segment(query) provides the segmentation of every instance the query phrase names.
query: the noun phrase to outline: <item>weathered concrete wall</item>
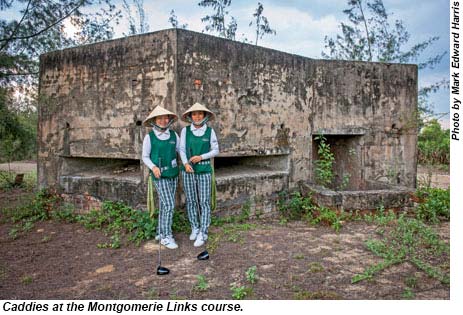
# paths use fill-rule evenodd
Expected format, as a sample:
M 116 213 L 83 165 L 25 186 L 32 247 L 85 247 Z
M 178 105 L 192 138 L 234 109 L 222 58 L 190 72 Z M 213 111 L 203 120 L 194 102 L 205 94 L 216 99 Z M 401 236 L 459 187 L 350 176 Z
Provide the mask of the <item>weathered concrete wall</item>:
M 413 65 L 335 61 L 317 61 L 317 67 L 315 80 L 313 118 L 312 123 L 314 132 L 321 130 L 323 134 L 351 137 L 358 135 L 352 143 L 351 159 L 356 158 L 360 166 L 358 175 L 363 180 L 381 180 L 414 188 L 416 184 L 416 150 L 417 132 L 416 123 L 417 97 L 417 67 Z M 339 156 L 339 160 L 346 158 Z
M 298 183 L 313 181 L 313 160 L 317 156 L 313 139 L 317 132 L 326 133 L 338 160 L 335 170 L 351 174 L 353 188 L 362 189 L 366 180 L 380 180 L 411 187 L 415 185 L 416 163 L 416 132 L 411 121 L 417 104 L 417 81 L 416 66 L 316 60 L 184 30 L 168 30 L 45 54 L 41 59 L 40 92 L 43 98 L 39 116 L 39 185 L 43 187 L 57 184 L 68 193 L 91 193 L 101 199 L 122 199 L 135 206 L 143 203 L 147 170 L 140 161 L 142 140 L 148 129 L 141 126 L 141 122 L 157 104 L 180 114 L 195 102 L 202 102 L 217 114 L 217 120 L 211 123 L 219 138 L 221 154 L 215 159 L 219 204 L 226 211 L 240 207 L 243 203 L 250 202 L 265 212 L 272 210 L 277 192 L 298 187 Z M 130 197 L 122 193 L 124 181 L 132 192 Z M 178 132 L 186 124 L 178 122 L 173 128 Z
M 218 193 L 220 200 L 236 200 L 236 204 L 242 204 L 245 198 L 253 200 L 253 196 L 262 196 L 257 187 L 267 187 L 264 199 L 270 199 L 274 192 L 294 187 L 296 182 L 309 178 L 310 150 L 310 131 L 308 122 L 312 106 L 312 82 L 315 66 L 309 59 L 272 50 L 191 32 L 178 30 L 177 101 L 179 112 L 185 110 L 195 102 L 202 102 L 217 114 L 217 121 L 212 124 L 220 140 L 220 156 L 253 157 L 244 163 L 235 160 L 233 173 L 220 168 L 221 158 L 216 158 L 217 174 L 220 183 Z M 231 180 L 230 176 L 237 175 L 259 185 L 243 185 L 242 181 Z M 245 169 L 252 164 L 255 170 Z M 267 173 L 258 171 L 267 167 Z M 273 156 L 273 161 L 267 161 L 269 156 Z
M 41 56 L 40 92 L 42 99 L 39 114 L 38 147 L 38 179 L 40 188 L 57 184 L 60 176 L 100 167 L 99 158 L 139 160 L 145 128 L 140 123 L 157 104 L 176 111 L 174 94 L 175 88 L 175 61 L 176 49 L 175 32 L 171 30 L 63 50 Z M 78 157 L 89 158 L 76 166 L 73 159 Z

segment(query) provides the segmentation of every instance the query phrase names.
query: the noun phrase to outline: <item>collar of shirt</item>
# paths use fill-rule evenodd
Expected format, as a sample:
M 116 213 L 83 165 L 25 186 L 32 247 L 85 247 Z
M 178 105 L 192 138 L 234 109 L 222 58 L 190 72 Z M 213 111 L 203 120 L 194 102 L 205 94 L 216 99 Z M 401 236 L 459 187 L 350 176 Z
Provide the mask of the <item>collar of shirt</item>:
M 197 128 L 192 124 L 191 123 L 190 128 L 191 131 L 196 133 L 201 132 L 205 132 L 207 127 L 207 124 L 202 124 L 204 125 L 199 128 Z
M 154 126 L 152 129 L 157 137 L 160 138 L 160 137 L 165 138 L 168 134 L 170 137 L 170 129 L 166 129 L 165 131 L 161 131 L 157 130 Z

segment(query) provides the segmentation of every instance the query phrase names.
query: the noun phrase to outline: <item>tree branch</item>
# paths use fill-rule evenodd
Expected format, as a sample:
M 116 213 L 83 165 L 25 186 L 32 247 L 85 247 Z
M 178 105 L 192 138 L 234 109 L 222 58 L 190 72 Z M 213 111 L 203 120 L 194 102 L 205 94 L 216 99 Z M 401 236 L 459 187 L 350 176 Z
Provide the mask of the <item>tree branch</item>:
M 1 51 L 6 47 L 8 43 L 13 37 L 19 28 L 19 27 L 25 18 L 28 12 L 30 4 L 31 4 L 32 0 L 29 0 L 28 4 L 27 5 L 26 9 L 21 19 L 13 31 L 10 36 L 0 48 L 0 52 Z
M 367 40 L 369 52 L 369 57 L 370 55 L 369 61 L 372 61 L 372 57 L 371 46 L 369 33 L 368 28 L 366 21 L 366 20 L 361 3 L 361 0 L 359 0 L 358 3 L 359 8 L 361 12 L 365 28 L 367 37 Z
M 39 35 L 45 32 L 51 28 L 55 26 L 67 18 L 75 12 L 82 4 L 81 2 L 79 5 L 78 5 L 69 12 L 64 16 L 48 26 L 41 30 L 35 33 L 30 35 L 24 36 L 13 37 L 0 39 L 0 42 L 4 42 L 6 41 L 7 43 L 12 40 L 22 40 L 27 39 L 38 36 Z

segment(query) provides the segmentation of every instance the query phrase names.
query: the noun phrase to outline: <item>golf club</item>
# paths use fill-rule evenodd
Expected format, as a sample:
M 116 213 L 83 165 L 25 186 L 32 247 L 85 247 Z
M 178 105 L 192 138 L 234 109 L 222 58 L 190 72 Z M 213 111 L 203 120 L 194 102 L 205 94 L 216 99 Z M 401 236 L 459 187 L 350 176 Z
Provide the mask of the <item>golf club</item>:
M 165 275 L 169 274 L 170 270 L 168 268 L 164 267 L 161 266 L 161 236 L 159 239 L 158 258 L 158 263 L 157 272 L 156 270 L 157 275 Z M 158 218 L 158 230 L 160 236 L 160 225 L 161 213 L 161 209 L 159 209 Z M 161 162 L 161 158 L 159 158 L 159 165 L 160 173 L 162 173 Z
M 193 175 L 195 186 L 197 203 L 198 207 L 199 215 L 200 221 L 201 219 L 201 209 L 199 197 L 199 186 L 197 180 L 193 173 Z M 207 250 L 206 250 L 197 255 L 197 259 L 200 260 L 208 260 L 209 258 L 209 254 Z M 193 157 L 191 147 L 190 149 L 190 158 Z

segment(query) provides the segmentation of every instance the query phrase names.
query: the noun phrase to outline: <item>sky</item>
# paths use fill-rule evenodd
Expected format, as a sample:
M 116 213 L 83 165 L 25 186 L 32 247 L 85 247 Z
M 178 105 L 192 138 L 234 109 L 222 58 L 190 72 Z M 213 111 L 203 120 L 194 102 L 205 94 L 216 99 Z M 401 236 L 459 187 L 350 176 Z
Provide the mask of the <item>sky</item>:
M 340 32 L 340 22 L 345 21 L 346 17 L 342 11 L 347 8 L 347 0 L 291 0 L 287 1 L 265 0 L 233 0 L 229 10 L 229 15 L 234 16 L 238 22 L 238 26 L 236 39 L 241 41 L 244 37 L 253 41 L 255 37 L 254 30 L 249 25 L 258 2 L 262 3 L 264 7 L 263 15 L 268 18 L 271 28 L 276 30 L 276 35 L 265 36 L 258 45 L 321 60 L 321 53 L 324 49 L 324 36 L 333 37 Z M 416 44 L 434 36 L 441 37 L 434 44 L 423 53 L 423 58 L 440 53 L 447 52 L 440 64 L 433 69 L 427 69 L 419 72 L 419 86 L 425 86 L 449 77 L 449 0 L 382 0 L 387 11 L 393 15 L 391 20 L 402 20 L 410 36 L 409 45 Z M 205 25 L 201 21 L 201 17 L 212 13 L 212 8 L 204 8 L 197 5 L 199 1 L 177 0 L 165 1 L 155 0 L 149 1 L 145 0 L 144 6 L 151 32 L 172 27 L 168 21 L 172 9 L 174 10 L 180 24 L 188 24 L 188 29 L 200 32 L 204 30 Z M 430 100 L 433 104 L 435 113 L 449 113 L 449 89 L 444 89 L 431 96 Z M 127 31 L 127 25 L 118 25 L 115 30 L 117 38 Z M 440 121 L 447 129 L 449 124 L 448 114 Z
M 229 15 L 234 16 L 238 23 L 236 40 L 247 38 L 253 41 L 255 37 L 253 28 L 248 26 L 259 1 L 264 5 L 263 15 L 268 18 L 271 28 L 276 30 L 276 35 L 265 36 L 258 45 L 316 59 L 321 59 L 321 53 L 324 49 L 324 36 L 335 37 L 340 31 L 339 24 L 347 19 L 342 11 L 347 8 L 347 0 L 290 0 L 286 1 L 268 0 L 233 0 L 229 10 Z M 382 0 L 387 11 L 392 14 L 392 20 L 402 20 L 406 29 L 410 35 L 410 46 L 434 36 L 441 37 L 423 55 L 421 61 L 426 59 L 426 56 L 432 56 L 440 53 L 447 52 L 441 63 L 433 69 L 419 70 L 419 86 L 425 86 L 449 78 L 449 0 Z M 202 32 L 205 26 L 201 21 L 202 17 L 212 13 L 212 9 L 197 6 L 198 0 L 145 0 L 144 5 L 146 17 L 151 31 L 156 31 L 173 27 L 168 21 L 171 10 L 174 10 L 180 24 L 188 24 L 188 29 L 195 31 Z M 435 113 L 449 113 L 449 89 L 442 89 L 437 93 L 432 95 L 430 100 L 433 104 Z M 128 26 L 126 22 L 115 26 L 115 37 L 121 37 L 128 32 Z M 449 124 L 448 114 L 440 120 L 447 129 Z M 116 5 L 122 9 L 122 0 L 116 0 Z M 130 4 L 133 0 L 127 0 Z

